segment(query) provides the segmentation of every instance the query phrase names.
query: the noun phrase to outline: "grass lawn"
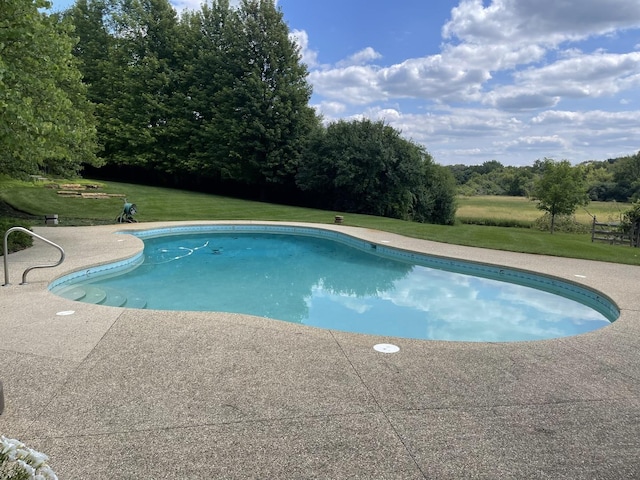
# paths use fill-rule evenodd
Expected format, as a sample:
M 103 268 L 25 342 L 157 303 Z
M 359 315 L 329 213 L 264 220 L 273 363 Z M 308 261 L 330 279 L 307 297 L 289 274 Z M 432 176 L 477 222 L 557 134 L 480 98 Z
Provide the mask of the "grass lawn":
M 310 209 L 255 202 L 186 191 L 130 184 L 84 180 L 83 183 L 102 185 L 98 192 L 126 195 L 127 200 L 138 205 L 138 213 L 135 218 L 139 221 L 210 220 L 247 220 L 300 221 L 318 223 L 333 223 L 335 215 L 344 215 L 346 225 L 382 230 L 418 238 L 448 243 L 504 250 L 640 265 L 640 249 L 591 242 L 590 234 L 551 234 L 527 228 L 511 228 L 461 224 L 450 226 L 422 224 L 380 217 Z M 113 223 L 122 210 L 123 198 L 96 199 L 65 197 L 58 194 L 56 188 L 48 188 L 41 182 L 36 183 L 22 182 L 0 178 L 0 199 L 18 210 L 34 215 L 34 222 L 43 224 L 43 215 L 53 213 L 58 214 L 60 225 L 88 225 Z M 458 217 L 514 219 L 534 221 L 541 213 L 530 200 L 517 197 L 465 197 L 460 199 Z M 602 220 L 618 215 L 619 209 L 624 210 L 624 205 L 593 202 L 586 209 Z M 591 222 L 591 217 L 586 212 L 579 214 L 580 221 Z

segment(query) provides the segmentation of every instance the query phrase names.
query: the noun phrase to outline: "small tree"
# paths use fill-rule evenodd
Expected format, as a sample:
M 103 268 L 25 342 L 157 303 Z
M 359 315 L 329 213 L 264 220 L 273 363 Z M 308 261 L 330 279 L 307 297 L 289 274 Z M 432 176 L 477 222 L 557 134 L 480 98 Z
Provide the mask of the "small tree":
M 553 234 L 556 215 L 572 215 L 579 206 L 588 205 L 589 199 L 585 187 L 584 180 L 580 169 L 572 167 L 569 161 L 563 160 L 558 162 L 545 158 L 541 164 L 541 175 L 534 183 L 530 198 L 538 201 L 537 207 L 541 210 L 548 212 L 551 218 L 550 233 Z

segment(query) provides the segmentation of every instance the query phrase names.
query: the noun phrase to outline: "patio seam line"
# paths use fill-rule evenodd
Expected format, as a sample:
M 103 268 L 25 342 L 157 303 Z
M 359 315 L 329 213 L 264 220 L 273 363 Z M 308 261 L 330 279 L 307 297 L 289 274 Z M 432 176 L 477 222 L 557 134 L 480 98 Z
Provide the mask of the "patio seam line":
M 340 341 L 336 338 L 332 329 L 328 329 L 329 333 L 336 343 L 342 354 L 349 364 L 366 390 L 373 400 L 376 406 L 391 428 L 396 438 L 401 444 L 406 452 L 414 463 L 417 469 L 425 480 L 429 478 L 418 461 L 401 436 L 396 427 L 378 401 L 376 397 L 371 390 L 358 371 L 345 351 Z
M 44 355 L 36 353 L 25 352 L 17 350 L 10 349 L 4 348 L 0 348 L 0 352 L 7 352 L 19 355 L 41 358 L 42 359 L 49 359 L 65 361 L 73 362 L 78 363 L 82 363 L 85 359 L 71 359 L 67 357 L 62 357 L 51 355 Z
M 105 432 L 73 433 L 65 435 L 41 435 L 29 437 L 32 439 L 56 439 L 73 438 L 98 437 L 116 435 L 123 435 L 152 432 L 196 429 L 206 427 L 212 427 L 210 428 L 238 425 L 267 424 L 276 424 L 284 422 L 292 422 L 313 419 L 321 420 L 328 418 L 335 418 L 384 414 L 380 411 L 367 411 L 365 412 L 356 412 L 340 414 L 290 416 L 271 418 L 262 418 L 250 420 L 224 421 L 217 423 L 211 423 L 207 422 L 190 425 L 181 425 L 161 427 L 152 427 L 137 429 L 131 429 L 117 430 Z
M 497 408 L 539 407 L 548 406 L 579 405 L 584 405 L 600 403 L 606 403 L 610 401 L 629 401 L 628 397 L 607 397 L 609 398 L 586 400 L 565 400 L 549 402 L 529 403 L 514 403 L 496 404 L 476 405 L 464 404 L 453 406 L 415 407 L 402 409 L 396 408 L 391 408 L 386 411 L 389 413 L 395 413 L 444 410 L 457 411 L 463 410 L 467 411 L 474 410 L 491 410 Z

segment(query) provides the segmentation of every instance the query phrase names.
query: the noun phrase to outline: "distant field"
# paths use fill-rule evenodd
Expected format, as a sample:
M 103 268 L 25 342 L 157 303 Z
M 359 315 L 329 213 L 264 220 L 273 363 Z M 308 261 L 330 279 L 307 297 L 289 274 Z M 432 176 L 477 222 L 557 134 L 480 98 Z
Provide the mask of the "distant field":
M 536 208 L 536 202 L 523 197 L 493 196 L 478 196 L 470 197 L 462 196 L 457 198 L 459 207 L 457 213 L 458 220 L 471 219 L 476 221 L 482 219 L 505 220 L 511 220 L 524 223 L 533 222 L 545 213 Z M 630 208 L 630 204 L 614 202 L 591 202 L 585 207 L 580 207 L 575 214 L 577 222 L 591 225 L 594 215 L 601 221 L 619 221 L 621 213 Z

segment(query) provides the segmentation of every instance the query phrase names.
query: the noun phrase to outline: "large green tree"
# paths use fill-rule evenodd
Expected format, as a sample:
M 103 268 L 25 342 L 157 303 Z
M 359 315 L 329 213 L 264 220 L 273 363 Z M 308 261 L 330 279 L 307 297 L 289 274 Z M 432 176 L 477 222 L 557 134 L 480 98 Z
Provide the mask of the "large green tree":
M 400 132 L 383 123 L 366 119 L 358 121 L 341 121 L 330 124 L 326 129 L 318 129 L 310 141 L 297 177 L 299 187 L 308 193 L 314 205 L 324 208 L 414 220 L 422 222 L 452 223 L 455 215 L 455 182 L 450 172 L 435 164 L 423 148 L 401 137 Z
M 236 14 L 230 7 L 228 0 L 216 0 L 203 5 L 199 11 L 183 14 L 181 21 L 186 37 L 185 45 L 190 48 L 183 57 L 188 67 L 185 72 L 187 94 L 191 107 L 189 142 L 193 149 L 189 153 L 189 170 L 197 173 L 203 178 L 217 183 L 237 179 L 240 175 L 237 163 L 229 159 L 234 142 L 234 133 L 236 129 L 235 106 L 232 100 L 236 78 L 240 77 L 242 72 L 236 65 L 235 57 L 239 55 L 234 46 L 234 39 L 237 35 L 238 25 Z
M 82 60 L 92 99 L 96 104 L 103 153 L 109 164 L 135 166 L 165 177 L 191 177 L 191 181 L 214 188 L 225 182 L 249 191 L 264 193 L 295 188 L 294 178 L 307 135 L 318 121 L 308 104 L 311 93 L 306 67 L 300 61 L 299 49 L 289 36 L 289 30 L 273 0 L 245 0 L 237 7 L 231 7 L 228 0 L 213 0 L 202 5 L 201 10 L 184 12 L 179 20 L 167 0 L 78 0 L 69 13 L 81 38 L 76 52 Z
M 86 91 L 72 51 L 75 42 L 70 25 L 55 15 L 50 15 L 46 11 L 50 4 L 42 0 L 3 0 L 1 4 L 0 27 L 0 173 L 15 175 L 36 174 L 40 172 L 69 175 L 76 174 L 82 167 L 82 163 L 99 164 L 95 154 L 96 144 L 92 108 L 86 97 Z
M 550 233 L 554 233 L 555 220 L 557 215 L 572 215 L 579 206 L 585 205 L 589 202 L 582 170 L 577 167 L 573 167 L 568 160 L 556 161 L 545 158 L 539 165 L 542 174 L 534 183 L 530 197 L 538 202 L 537 207 L 541 210 L 548 212 L 551 218 Z
M 289 29 L 283 19 L 283 15 L 272 0 L 243 0 L 236 13 L 237 17 L 231 47 L 232 55 L 228 59 L 234 78 L 233 85 L 222 100 L 220 105 L 231 124 L 225 132 L 226 141 L 221 146 L 227 156 L 225 162 L 238 181 L 265 191 L 269 186 L 292 187 L 295 183 L 295 177 L 306 137 L 317 121 L 315 113 L 308 105 L 311 94 L 311 87 L 307 80 L 308 72 L 300 57 L 299 48 L 289 36 Z
M 79 57 L 89 88 L 90 99 L 96 104 L 99 137 L 104 150 L 103 154 L 108 163 L 131 165 L 152 169 L 162 162 L 170 149 L 167 140 L 167 126 L 174 115 L 169 108 L 171 98 L 176 90 L 175 85 L 177 22 L 176 14 L 168 0 L 79 0 L 67 13 L 76 27 L 79 42 L 75 52 Z

